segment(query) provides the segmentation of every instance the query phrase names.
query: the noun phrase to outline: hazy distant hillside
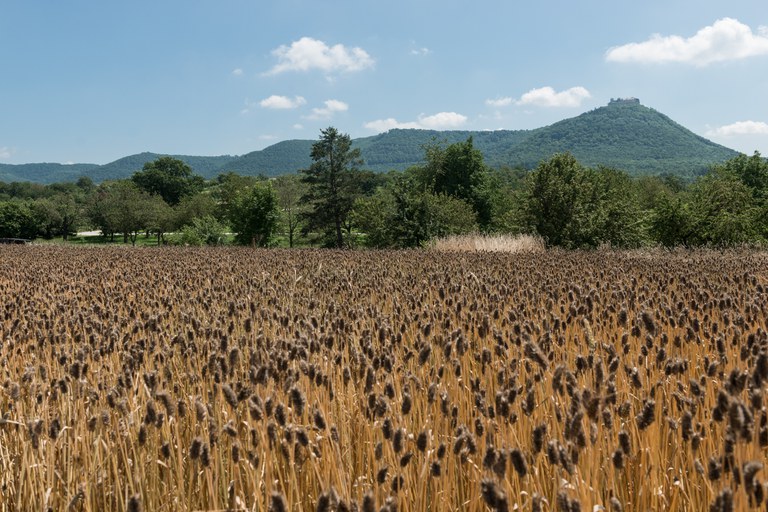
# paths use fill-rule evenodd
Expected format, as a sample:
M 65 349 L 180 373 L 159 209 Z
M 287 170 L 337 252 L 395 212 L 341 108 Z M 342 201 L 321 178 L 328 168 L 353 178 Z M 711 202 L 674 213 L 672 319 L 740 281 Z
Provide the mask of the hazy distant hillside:
M 482 151 L 488 165 L 532 168 L 555 153 L 569 151 L 586 166 L 604 165 L 621 169 L 633 174 L 666 173 L 689 176 L 703 172 L 712 165 L 732 158 L 738 153 L 695 134 L 664 115 L 632 99 L 613 101 L 608 105 L 536 130 L 508 131 L 439 131 L 408 129 L 394 129 L 382 134 L 353 140 L 354 146 L 360 148 L 367 168 L 379 172 L 404 169 L 423 161 L 425 145 L 434 141 L 450 143 L 463 141 L 472 135 L 476 147 Z M 310 151 L 314 140 L 289 140 L 240 156 L 197 156 L 171 155 L 188 163 L 196 173 L 208 179 L 229 171 L 245 175 L 276 176 L 306 168 L 311 164 Z M 142 153 L 125 157 L 105 165 L 81 164 L 71 165 L 49 164 L 0 165 L 0 181 L 33 181 L 44 183 L 75 180 L 82 175 L 90 176 L 95 182 L 129 177 L 146 163 L 163 155 L 153 153 Z
M 7 183 L 17 181 L 29 181 L 47 184 L 56 182 L 75 181 L 80 177 L 84 175 L 90 175 L 100 166 L 93 164 L 77 164 L 67 165 L 56 163 L 33 163 L 16 165 L 0 164 L 0 181 Z
M 107 164 L 99 166 L 89 175 L 96 182 L 107 180 L 119 179 L 129 177 L 134 173 L 142 168 L 145 163 L 153 161 L 160 157 L 165 155 L 155 153 L 145 152 L 139 154 L 128 156 Z M 211 157 L 203 156 L 169 155 L 187 163 L 196 173 L 206 177 L 212 177 L 217 175 L 220 169 L 238 158 L 234 156 L 215 156 Z

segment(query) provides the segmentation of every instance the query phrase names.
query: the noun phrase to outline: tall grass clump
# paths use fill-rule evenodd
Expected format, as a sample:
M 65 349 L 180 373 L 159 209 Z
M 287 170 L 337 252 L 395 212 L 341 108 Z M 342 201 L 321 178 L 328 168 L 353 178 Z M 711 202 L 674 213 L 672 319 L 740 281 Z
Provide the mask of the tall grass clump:
M 432 242 L 430 247 L 434 250 L 448 252 L 495 252 L 518 253 L 532 253 L 543 252 L 547 246 L 540 237 L 532 235 L 476 235 L 453 235 L 437 239 Z

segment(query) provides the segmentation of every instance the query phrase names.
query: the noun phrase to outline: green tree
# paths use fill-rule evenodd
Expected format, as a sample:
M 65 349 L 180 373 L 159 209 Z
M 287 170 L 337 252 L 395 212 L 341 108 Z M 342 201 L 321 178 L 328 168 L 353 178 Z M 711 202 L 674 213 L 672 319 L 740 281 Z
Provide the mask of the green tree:
M 594 247 L 602 243 L 608 243 L 614 246 L 626 248 L 639 247 L 645 240 L 645 226 L 632 180 L 626 172 L 600 166 L 597 170 L 586 169 L 583 180 L 584 184 L 579 202 L 579 238 L 574 245 L 590 247 Z
M 102 183 L 93 193 L 89 202 L 87 210 L 92 223 L 96 227 L 101 230 L 103 235 L 113 238 L 116 233 L 122 233 L 124 243 L 131 242 L 134 246 L 139 232 L 148 228 L 153 221 L 153 214 L 155 210 L 151 196 L 146 192 L 140 189 L 130 179 L 121 181 Z
M 216 217 L 221 221 L 225 222 L 230 216 L 230 211 L 235 199 L 242 191 L 266 180 L 260 176 L 244 176 L 231 172 L 226 172 L 218 175 L 212 187 L 209 189 L 211 197 L 219 206 L 217 210 Z
M 265 247 L 271 244 L 277 227 L 278 217 L 278 211 L 277 198 L 269 182 L 257 184 L 240 191 L 233 201 L 229 214 L 230 225 L 236 233 L 235 240 L 238 244 Z
M 358 199 L 354 213 L 357 223 L 366 235 L 366 245 L 373 247 L 421 247 L 432 238 L 477 231 L 476 215 L 470 204 L 458 198 L 444 194 L 439 195 L 419 190 L 414 184 L 412 176 L 401 175 L 395 178 L 389 186 L 380 188 L 374 195 Z
M 166 243 L 165 234 L 174 231 L 178 226 L 176 211 L 164 201 L 161 197 L 155 195 L 149 197 L 145 204 L 147 208 L 147 221 L 145 228 L 149 233 L 153 233 L 156 237 L 158 246 Z
M 352 149 L 349 135 L 339 133 L 336 128 L 331 127 L 321 130 L 320 139 L 313 144 L 311 152 L 312 164 L 308 169 L 302 170 L 303 182 L 309 187 L 303 199 L 312 208 L 305 216 L 309 229 L 315 229 L 325 232 L 328 245 L 340 248 L 344 246 L 343 230 L 347 224 L 348 217 L 356 199 L 361 193 L 360 188 L 361 184 L 359 167 L 362 163 L 359 149 Z
M 540 163 L 535 170 L 530 173 L 526 181 L 524 197 L 525 201 L 524 213 L 526 222 L 533 230 L 544 238 L 549 245 L 562 246 L 570 246 L 572 241 L 570 234 L 573 228 L 574 216 L 577 205 L 580 183 L 583 169 L 572 154 L 556 154 L 547 161 Z
M 179 203 L 182 198 L 199 192 L 204 187 L 204 179 L 200 176 L 193 174 L 192 170 L 187 164 L 180 160 L 166 156 L 144 164 L 142 171 L 135 172 L 131 179 L 139 188 L 150 194 L 161 196 L 165 202 L 172 206 Z
M 764 159 L 757 150 L 753 155 L 749 157 L 745 154 L 741 154 L 734 158 L 714 167 L 714 170 L 723 170 L 734 173 L 752 192 L 754 196 L 762 201 L 768 196 L 768 160 Z
M 42 230 L 42 235 L 46 238 L 51 238 L 55 236 L 61 236 L 65 241 L 76 231 L 77 225 L 81 219 L 81 206 L 77 203 L 75 194 L 61 192 L 49 198 L 38 199 L 32 204 L 32 208 L 39 220 Z
M 204 192 L 183 198 L 174 208 L 175 214 L 175 223 L 176 227 L 181 227 L 191 225 L 195 219 L 202 218 L 208 216 L 216 216 L 220 209 L 212 195 L 204 191 Z
M 559 154 L 540 164 L 528 177 L 522 197 L 523 222 L 544 238 L 548 244 L 571 248 L 591 248 L 606 242 L 621 247 L 637 247 L 644 241 L 644 224 L 633 185 L 627 173 L 608 168 L 589 169 L 581 166 L 571 154 Z
M 14 200 L 0 202 L 0 238 L 17 238 L 32 239 L 36 238 L 40 230 L 40 226 L 31 206 L 27 201 Z
M 224 243 L 225 239 L 225 228 L 213 215 L 204 215 L 206 216 L 194 218 L 189 225 L 184 226 L 178 243 L 185 245 L 201 246 L 204 245 L 220 245 Z
M 282 223 L 288 236 L 289 243 L 289 247 L 294 247 L 294 240 L 302 219 L 309 209 L 302 199 L 307 193 L 307 185 L 302 180 L 300 176 L 293 174 L 279 176 L 273 180 L 273 184 L 281 214 Z
M 651 214 L 649 230 L 652 241 L 669 248 L 680 246 L 689 246 L 692 240 L 692 220 L 689 208 L 681 195 L 669 195 L 661 196 Z
M 692 218 L 694 243 L 702 245 L 730 246 L 741 243 L 757 241 L 757 221 L 759 210 L 755 204 L 752 191 L 735 172 L 724 167 L 717 167 L 692 184 L 690 207 Z
M 426 164 L 416 171 L 416 175 L 424 186 L 435 195 L 446 195 L 460 199 L 471 205 L 476 213 L 482 227 L 486 227 L 490 224 L 492 211 L 488 183 L 488 171 L 481 151 L 474 147 L 471 135 L 466 141 L 452 144 L 444 148 L 438 144 L 434 143 L 425 147 L 425 154 Z

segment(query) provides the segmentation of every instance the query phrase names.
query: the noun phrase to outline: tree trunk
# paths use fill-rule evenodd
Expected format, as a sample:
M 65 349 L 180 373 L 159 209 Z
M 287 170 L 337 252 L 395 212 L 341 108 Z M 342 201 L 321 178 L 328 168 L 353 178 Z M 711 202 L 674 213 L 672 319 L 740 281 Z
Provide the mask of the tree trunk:
M 336 247 L 338 248 L 342 248 L 343 246 L 343 242 L 342 227 L 341 220 L 337 215 L 335 220 L 336 232 Z

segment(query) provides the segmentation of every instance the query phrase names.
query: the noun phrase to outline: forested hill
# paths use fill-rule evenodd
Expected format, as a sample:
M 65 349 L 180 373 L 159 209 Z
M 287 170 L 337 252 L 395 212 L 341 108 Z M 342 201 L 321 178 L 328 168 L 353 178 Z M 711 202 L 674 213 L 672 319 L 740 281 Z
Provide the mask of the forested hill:
M 502 159 L 509 165 L 529 168 L 555 153 L 569 151 L 583 164 L 590 166 L 602 165 L 622 169 L 634 174 L 654 174 L 667 172 L 679 175 L 699 174 L 714 163 L 720 163 L 736 156 L 737 152 L 701 137 L 675 122 L 665 115 L 642 105 L 635 99 L 613 100 L 606 106 L 534 131 L 519 144 L 511 147 Z
M 637 99 L 612 100 L 609 104 L 578 116 L 536 130 L 462 131 L 438 131 L 411 129 L 394 129 L 382 134 L 356 139 L 353 145 L 360 148 L 367 168 L 379 172 L 404 169 L 423 161 L 424 145 L 435 141 L 450 143 L 462 141 L 472 136 L 476 147 L 481 150 L 488 165 L 532 168 L 555 153 L 569 151 L 582 163 L 589 166 L 603 165 L 624 170 L 632 174 L 649 174 L 668 173 L 684 176 L 692 176 L 704 172 L 710 165 L 725 161 L 737 155 L 734 151 L 697 135 L 658 112 L 642 105 Z M 311 140 L 289 140 L 240 156 L 197 156 L 171 155 L 188 163 L 196 173 L 208 178 L 230 171 L 240 174 L 273 176 L 295 172 L 310 165 Z M 122 158 L 106 165 L 80 164 L 71 165 L 51 164 L 0 165 L 0 181 L 33 181 L 43 183 L 74 181 L 83 174 L 97 182 L 129 177 L 146 163 L 163 156 L 155 153 L 143 153 Z

